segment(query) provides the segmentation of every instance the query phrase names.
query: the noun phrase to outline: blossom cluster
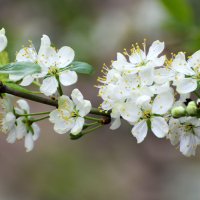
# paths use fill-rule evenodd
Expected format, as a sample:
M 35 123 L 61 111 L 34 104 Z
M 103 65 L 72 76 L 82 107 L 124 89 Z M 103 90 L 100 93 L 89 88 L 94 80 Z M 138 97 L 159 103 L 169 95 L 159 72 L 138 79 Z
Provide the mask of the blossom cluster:
M 185 53 L 181 52 L 169 59 L 166 55 L 162 55 L 164 50 L 164 42 L 156 41 L 153 42 L 147 51 L 145 41 L 142 50 L 137 43 L 135 46 L 134 44 L 129 54 L 125 49 L 125 53 L 117 53 L 117 59 L 108 67 L 105 65 L 102 72 L 105 74 L 97 80 L 101 83 L 99 87 L 99 95 L 104 100 L 100 106 L 103 111 L 111 111 L 112 123 L 110 128 L 115 129 L 119 128 L 121 124 L 121 119 L 123 119 L 133 126 L 132 131 L 132 135 L 136 138 L 138 143 L 142 143 L 150 129 L 157 138 L 168 138 L 174 146 L 179 144 L 181 152 L 186 156 L 195 155 L 196 148 L 200 143 L 200 121 L 198 115 L 198 86 L 200 75 L 200 50 L 195 53 L 186 60 Z M 197 94 L 195 101 L 192 101 L 191 93 Z
M 165 46 L 164 42 L 154 41 L 147 50 L 145 41 L 142 48 L 137 44 L 132 46 L 130 53 L 125 49 L 123 53 L 117 53 L 117 58 L 108 66 L 104 65 L 102 70 L 103 76 L 98 78 L 99 83 L 99 96 L 104 100 L 97 110 L 97 108 L 93 108 L 89 100 L 85 100 L 81 92 L 77 88 L 72 90 L 71 95 L 64 95 L 63 86 L 69 86 L 75 84 L 78 80 L 78 73 L 87 74 L 92 74 L 92 66 L 83 62 L 75 61 L 75 52 L 71 47 L 65 46 L 58 49 L 52 46 L 50 38 L 46 35 L 42 36 L 39 50 L 36 49 L 32 42 L 26 47 L 21 48 L 16 55 L 16 60 L 10 64 L 7 58 L 9 56 L 5 50 L 8 42 L 5 33 L 5 29 L 1 28 L 0 33 L 0 102 L 1 106 L 0 119 L 0 125 L 1 131 L 7 135 L 7 142 L 12 143 L 18 140 L 24 139 L 24 145 L 27 152 L 31 151 L 34 146 L 34 142 L 39 138 L 40 130 L 38 123 L 42 120 L 48 119 L 53 125 L 55 132 L 59 134 L 69 133 L 71 139 L 77 139 L 88 133 L 93 131 L 102 126 L 111 122 L 110 129 L 114 130 L 120 128 L 122 119 L 127 122 L 132 126 L 131 134 L 136 138 L 138 143 L 143 142 L 150 130 L 156 137 L 169 139 L 172 145 L 178 146 L 182 154 L 186 156 L 190 156 L 195 155 L 196 149 L 200 142 L 200 96 L 199 92 L 200 82 L 200 50 L 186 59 L 185 53 L 181 52 L 174 54 L 169 58 L 164 54 L 164 50 Z M 30 113 L 30 107 L 27 101 L 23 99 L 27 99 L 56 107 L 52 110 L 34 113 Z M 13 95 L 25 98 L 19 99 L 13 104 Z M 38 89 L 33 92 L 29 86 L 33 86 Z

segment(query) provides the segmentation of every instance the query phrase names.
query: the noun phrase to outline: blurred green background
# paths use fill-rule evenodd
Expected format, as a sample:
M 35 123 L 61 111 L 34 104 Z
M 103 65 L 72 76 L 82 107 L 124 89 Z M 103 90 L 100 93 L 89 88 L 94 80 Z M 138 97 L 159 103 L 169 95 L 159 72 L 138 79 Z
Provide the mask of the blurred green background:
M 41 138 L 36 142 L 35 149 L 30 153 L 25 153 L 22 141 L 13 145 L 7 144 L 5 136 L 1 134 L 0 145 L 0 200 L 81 200 L 101 200 L 105 199 L 126 200 L 196 200 L 200 199 L 200 158 L 198 152 L 195 158 L 184 158 L 176 148 L 171 146 L 169 141 L 159 139 L 150 134 L 142 144 L 138 145 L 130 133 L 131 127 L 125 123 L 116 132 L 109 130 L 109 125 L 77 141 L 71 141 L 67 135 L 58 135 L 52 131 L 52 125 L 47 121 L 40 124 L 42 129 Z M 132 43 L 141 42 L 146 38 L 148 44 L 157 39 L 166 42 L 166 54 L 173 52 L 186 51 L 189 55 L 200 48 L 200 0 L 89 0 L 0 0 L 0 27 L 6 28 L 9 41 L 8 51 L 15 57 L 15 52 L 25 45 L 30 38 L 38 48 L 41 36 L 44 33 L 50 36 L 52 43 L 59 47 L 67 45 L 75 49 L 76 53 L 76 59 L 90 63 L 95 67 L 96 72 L 92 77 L 80 76 L 79 82 L 76 86 L 82 91 L 86 99 L 91 99 L 93 105 L 97 107 L 101 100 L 96 97 L 98 92 L 94 87 L 103 62 L 109 64 L 115 57 L 117 51 L 123 51 L 123 48 L 130 48 Z M 31 103 L 33 112 L 50 109 L 46 106 Z M 72 88 L 68 88 L 64 91 L 69 94 Z

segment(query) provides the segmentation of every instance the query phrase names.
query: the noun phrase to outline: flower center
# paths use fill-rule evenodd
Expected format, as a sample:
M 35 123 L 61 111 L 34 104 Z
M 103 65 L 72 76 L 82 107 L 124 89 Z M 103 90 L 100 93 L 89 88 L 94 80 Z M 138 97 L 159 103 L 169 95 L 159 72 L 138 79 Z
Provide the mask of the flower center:
M 54 76 L 52 75 L 56 75 L 58 72 L 59 71 L 57 67 L 55 66 L 51 66 L 48 71 L 48 74 Z
M 143 118 L 145 119 L 149 119 L 151 116 L 151 111 L 144 111 L 143 114 Z

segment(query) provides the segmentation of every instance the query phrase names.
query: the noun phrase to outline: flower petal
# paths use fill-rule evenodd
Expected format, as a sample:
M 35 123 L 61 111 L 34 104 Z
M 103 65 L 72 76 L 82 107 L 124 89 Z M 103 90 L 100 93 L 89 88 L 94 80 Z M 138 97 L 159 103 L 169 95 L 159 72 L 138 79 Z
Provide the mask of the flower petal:
M 33 137 L 31 132 L 30 132 L 26 134 L 25 139 L 25 145 L 24 143 L 26 150 L 26 152 L 29 152 L 33 150 L 34 144 Z
M 16 139 L 16 132 L 15 128 L 14 128 L 10 130 L 8 134 L 7 141 L 9 143 L 15 143 Z
M 76 120 L 74 125 L 73 128 L 72 128 L 70 133 L 74 135 L 76 135 L 81 132 L 84 124 L 84 120 L 85 122 L 84 118 L 80 117 L 79 116 Z
M 113 130 L 114 130 L 118 129 L 121 125 L 121 121 L 120 117 L 116 117 L 118 118 L 112 118 L 110 129 Z
M 55 93 L 56 93 L 58 85 L 58 83 L 55 77 L 53 76 L 49 76 L 51 77 L 48 77 L 44 79 L 40 88 L 40 91 L 47 96 L 50 96 L 54 94 Z
M 121 108 L 120 111 L 121 116 L 126 120 L 129 122 L 134 122 L 138 121 L 138 120 L 141 116 L 141 111 L 137 105 L 135 103 L 127 102 L 128 103 L 124 103 Z
M 61 48 L 60 48 L 58 52 L 57 53 L 57 57 L 56 66 L 59 68 L 63 68 L 67 66 L 74 60 L 75 54 L 74 50 L 71 47 L 65 46 Z
M 83 100 L 83 96 L 81 92 L 80 92 L 77 88 L 73 90 L 71 94 L 72 99 L 75 104 L 81 103 Z
M 76 105 L 76 109 L 77 109 L 80 116 L 83 117 L 87 115 L 90 111 L 92 107 L 91 102 L 87 100 L 83 100 L 83 102 L 79 103 Z
M 149 67 L 142 69 L 139 73 L 139 75 L 141 78 L 142 85 L 151 85 L 153 82 L 153 78 L 154 68 L 150 67 Z
M 173 90 L 170 90 L 168 91 L 157 95 L 153 102 L 152 108 L 152 112 L 156 114 L 165 114 L 172 106 L 174 102 L 174 99 Z
M 33 63 L 37 61 L 37 53 L 34 47 L 26 47 L 22 49 L 17 53 L 16 57 L 16 61 L 19 62 L 33 62 Z
M 148 60 L 152 60 L 156 58 L 156 56 L 157 58 L 159 54 L 162 53 L 163 49 L 164 51 L 164 42 L 159 42 L 161 41 L 157 40 L 153 42 L 149 49 L 149 51 L 147 57 Z
M 162 138 L 166 136 L 169 130 L 168 124 L 167 123 L 163 117 L 152 117 L 151 120 L 151 127 L 152 131 L 158 138 Z
M 23 117 L 21 117 L 17 119 L 16 134 L 16 136 L 18 140 L 23 138 L 26 134 L 27 133 L 26 126 L 23 122 Z
M 178 53 L 172 63 L 172 69 L 180 73 L 187 75 L 193 75 L 195 74 L 193 70 L 190 68 L 189 68 L 185 59 L 185 54 L 183 52 L 179 52 L 181 53 Z
M 137 143 L 141 143 L 143 141 L 147 134 L 148 129 L 147 124 L 145 120 L 143 120 L 141 121 L 136 124 L 135 125 L 132 130 L 131 133 L 132 131 L 133 136 L 135 136 L 137 140 Z
M 60 81 L 62 85 L 67 86 L 71 85 L 77 82 L 78 78 L 77 73 L 74 71 L 66 70 L 68 71 L 64 71 L 60 73 L 59 78 Z
M 32 126 L 34 134 L 33 135 L 33 140 L 35 141 L 39 138 L 40 132 L 40 127 L 35 123 L 33 123 Z
M 22 86 L 27 86 L 31 84 L 34 80 L 34 78 L 30 75 L 26 75 L 28 76 L 25 76 L 20 84 Z
M 181 94 L 184 94 L 189 93 L 193 91 L 197 88 L 197 81 L 191 78 L 182 78 L 184 79 L 180 79 L 179 82 L 178 80 L 176 84 L 177 88 L 177 92 Z
M 22 99 L 21 99 L 17 101 L 18 106 L 19 104 L 20 109 L 21 109 L 27 112 L 28 114 L 30 112 L 30 108 L 27 102 L 28 101 L 26 101 Z
M 9 77 L 10 80 L 15 82 L 20 80 L 24 77 L 20 75 L 16 75 L 10 74 Z
M 5 30 L 3 27 L 0 31 L 0 52 L 4 50 L 6 48 L 7 44 L 7 37 L 5 35 Z

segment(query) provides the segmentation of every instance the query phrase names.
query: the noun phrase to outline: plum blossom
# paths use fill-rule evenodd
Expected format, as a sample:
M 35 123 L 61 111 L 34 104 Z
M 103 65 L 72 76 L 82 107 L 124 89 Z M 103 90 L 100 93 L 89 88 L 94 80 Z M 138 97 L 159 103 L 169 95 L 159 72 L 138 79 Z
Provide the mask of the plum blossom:
M 67 46 L 65 46 L 57 50 L 51 46 L 51 42 L 49 37 L 47 35 L 43 35 L 41 39 L 41 43 L 39 51 L 37 52 L 32 44 L 28 47 L 22 48 L 18 53 L 16 57 L 16 62 L 27 62 L 36 63 L 40 65 L 41 69 L 41 73 L 31 74 L 26 76 L 16 75 L 9 75 L 9 79 L 13 81 L 18 81 L 23 79 L 20 85 L 25 86 L 29 85 L 37 78 L 44 78 L 41 86 L 39 90 L 47 96 L 54 94 L 57 90 L 59 82 L 64 86 L 68 86 L 76 83 L 78 78 L 76 72 L 68 69 L 66 67 L 71 64 L 74 59 L 75 54 L 73 49 Z
M 2 102 L 2 108 L 3 110 L 1 114 L 1 118 L 2 118 L 1 122 L 1 126 L 2 132 L 3 132 L 8 135 L 7 138 L 7 142 L 10 143 L 15 143 L 17 139 L 18 140 L 25 138 L 25 145 L 24 143 L 27 152 L 31 151 L 33 149 L 34 145 L 34 141 L 36 141 L 37 140 L 39 136 L 40 130 L 39 126 L 35 123 L 30 123 L 30 117 L 24 116 L 19 116 L 22 114 L 27 114 L 31 111 L 30 110 L 28 103 L 24 100 L 21 99 L 17 101 L 18 107 L 13 107 L 8 97 L 6 97 L 1 100 Z
M 84 117 L 85 116 L 89 113 L 91 109 L 91 105 L 90 101 L 84 99 L 82 94 L 81 93 L 78 89 L 74 89 L 71 94 L 71 100 L 68 96 L 64 95 L 60 96 L 58 100 L 58 109 L 53 110 L 50 114 L 50 118 L 49 119 L 54 125 L 54 129 L 56 133 L 62 134 L 66 133 L 70 131 L 71 134 L 76 135 L 82 131 L 85 120 Z
M 168 137 L 173 145 L 177 145 L 179 142 L 179 148 L 181 153 L 186 156 L 194 156 L 196 151 L 197 146 L 200 144 L 200 121 L 198 118 L 194 117 L 184 117 L 177 119 L 171 118 L 169 124 L 169 133 Z

